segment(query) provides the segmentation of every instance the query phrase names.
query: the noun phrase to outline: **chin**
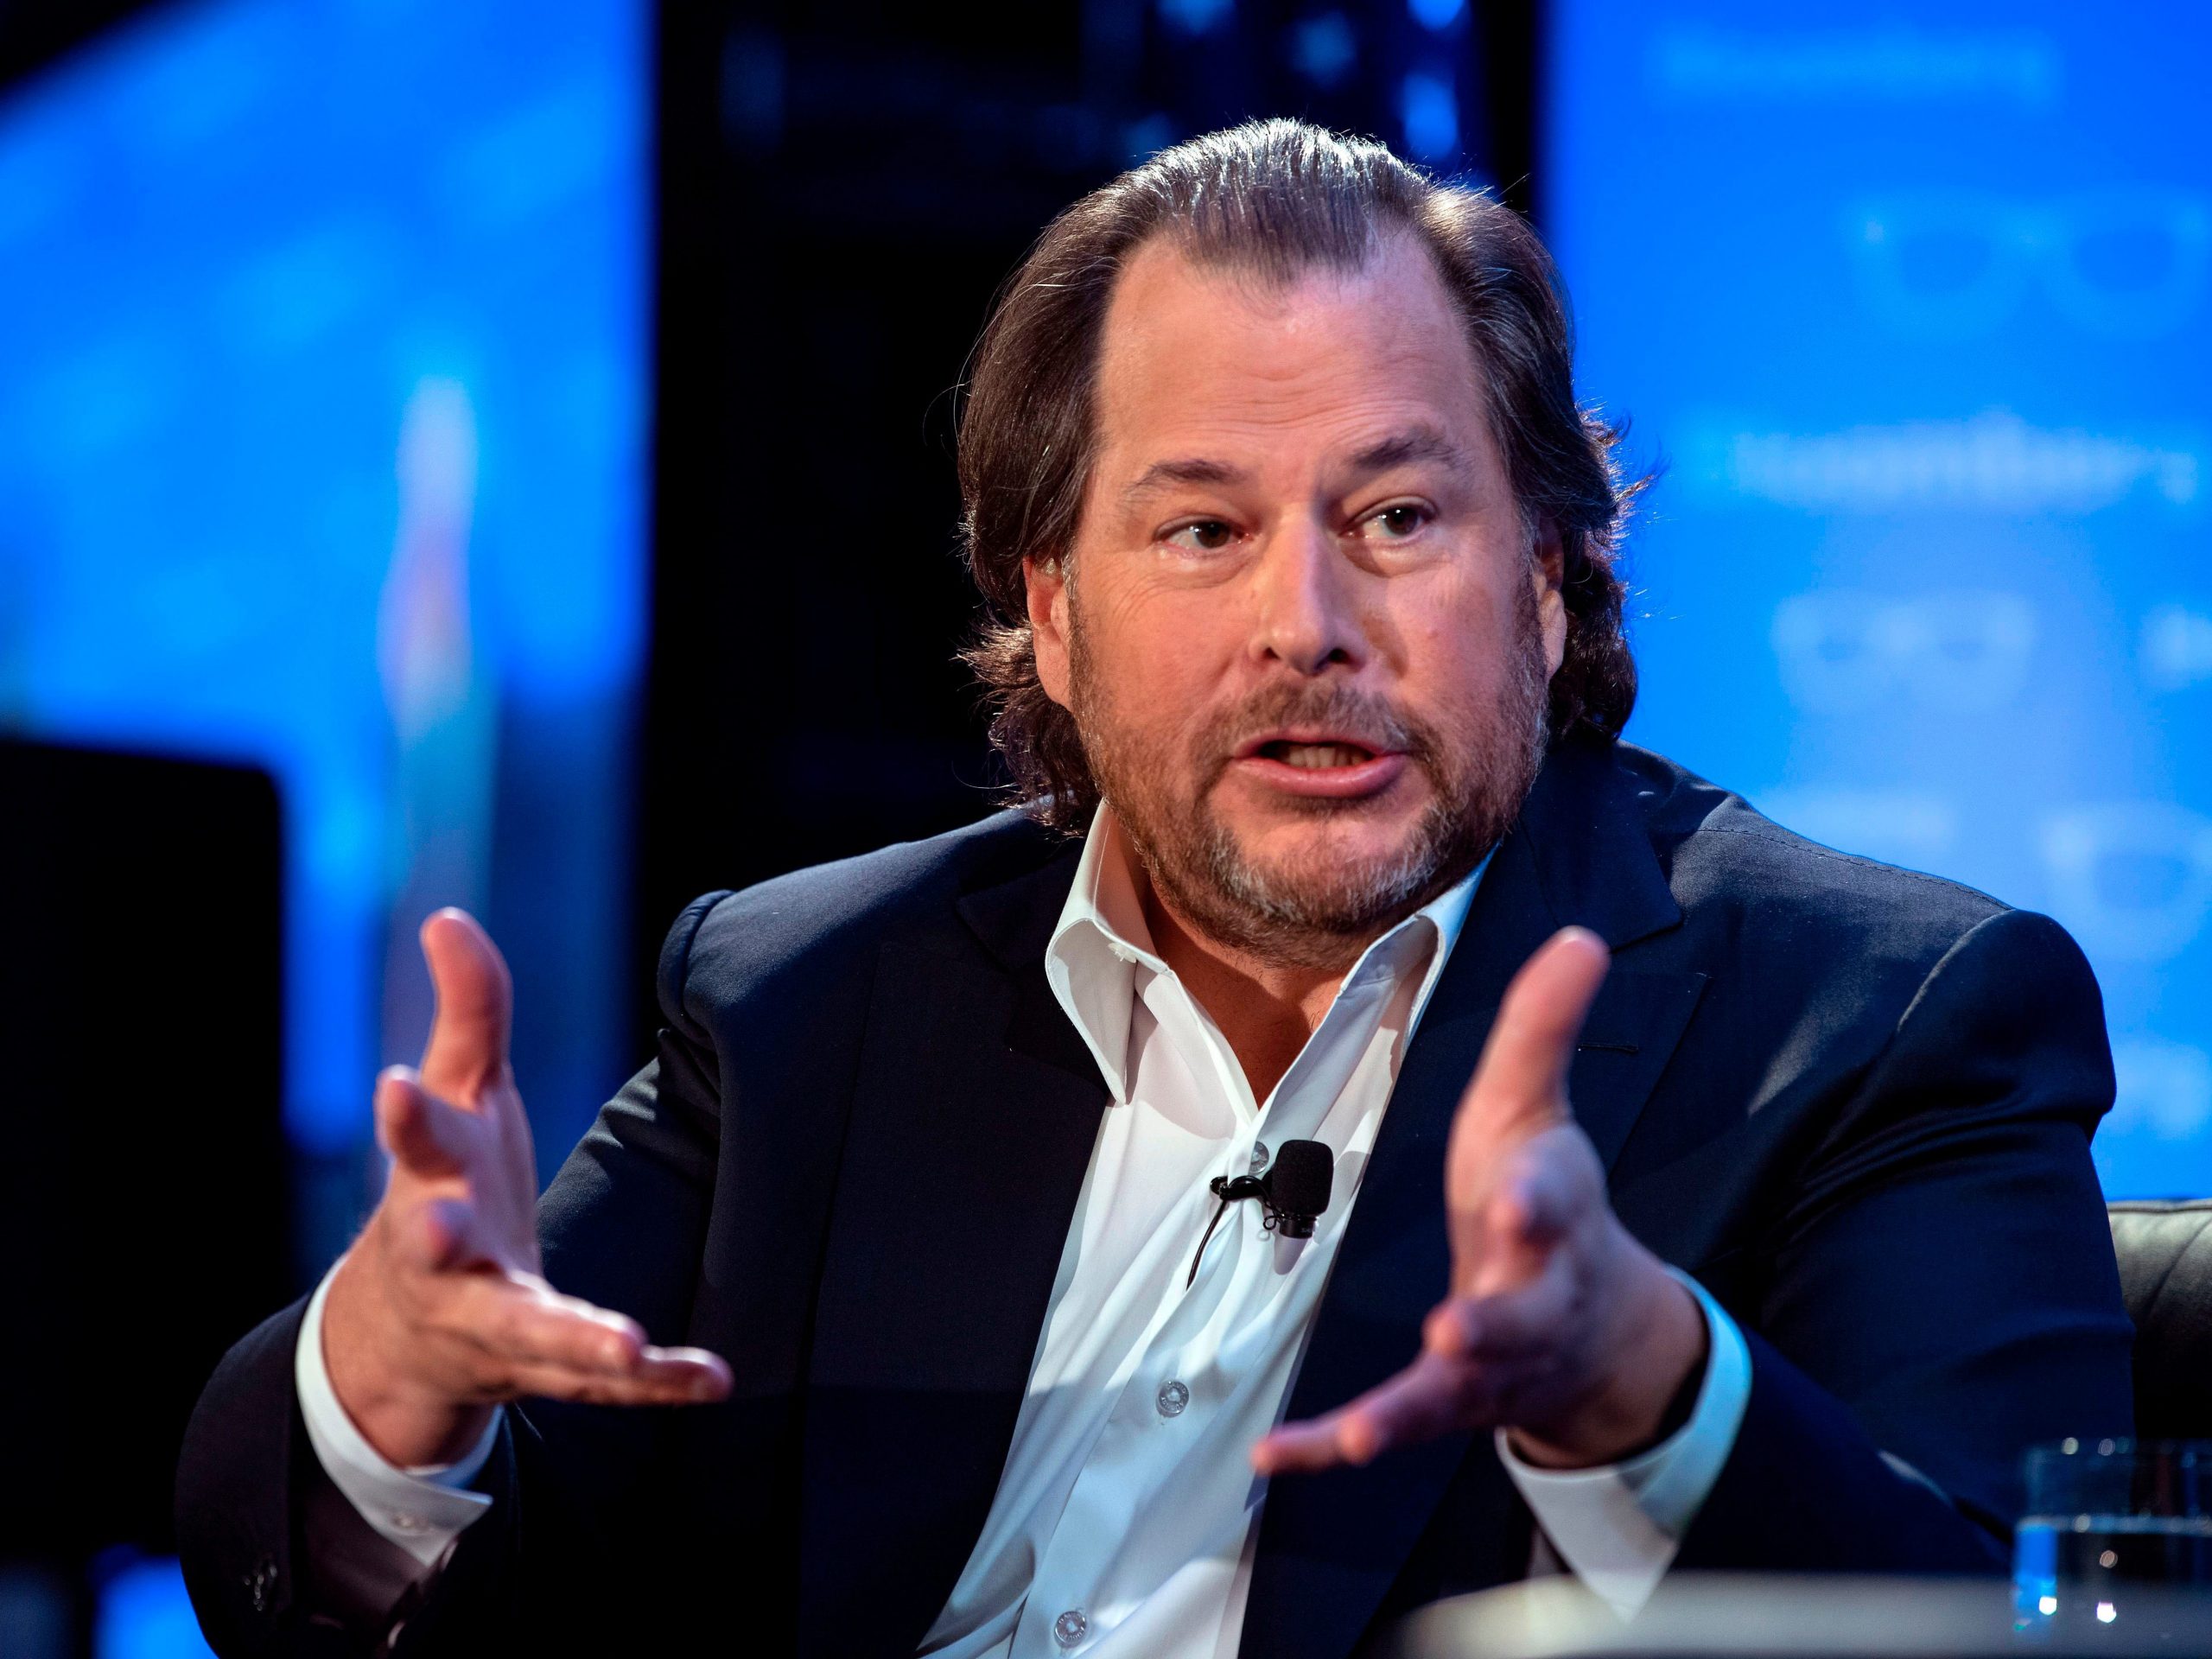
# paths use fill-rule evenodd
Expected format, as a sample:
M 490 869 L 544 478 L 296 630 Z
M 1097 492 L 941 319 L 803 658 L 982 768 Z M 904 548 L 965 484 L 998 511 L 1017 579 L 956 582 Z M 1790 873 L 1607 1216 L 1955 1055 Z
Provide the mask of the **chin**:
M 1382 866 L 1406 858 L 1422 840 L 1426 817 L 1423 802 L 1378 799 L 1357 802 L 1321 801 L 1297 803 L 1288 810 L 1260 814 L 1224 824 L 1243 858 L 1256 868 L 1313 871 L 1330 866 Z
M 1240 861 L 1259 883 L 1293 904 L 1300 895 L 1335 894 L 1347 897 L 1399 887 L 1407 879 L 1408 864 L 1426 861 L 1427 849 L 1416 824 L 1408 823 L 1387 828 L 1377 825 L 1317 825 L 1303 830 L 1276 830 L 1249 840 L 1240 838 Z

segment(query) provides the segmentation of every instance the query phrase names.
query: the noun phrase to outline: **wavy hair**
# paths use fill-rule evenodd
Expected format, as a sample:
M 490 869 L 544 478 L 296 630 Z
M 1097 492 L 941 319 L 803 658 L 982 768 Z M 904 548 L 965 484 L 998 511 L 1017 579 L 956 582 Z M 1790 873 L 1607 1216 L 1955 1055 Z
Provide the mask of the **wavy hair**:
M 1071 548 L 1094 456 L 1096 379 L 1103 323 L 1116 277 L 1137 247 L 1164 236 L 1192 263 L 1286 283 L 1311 268 L 1357 270 L 1387 236 L 1409 232 L 1433 258 L 1471 342 L 1489 415 L 1524 525 L 1549 524 L 1560 543 L 1567 629 L 1565 660 L 1549 684 L 1548 719 L 1554 738 L 1582 723 L 1618 734 L 1635 702 L 1637 674 L 1624 633 L 1618 549 L 1629 503 L 1643 481 L 1623 482 L 1614 457 L 1620 430 L 1574 400 L 1570 321 L 1553 262 L 1529 226 L 1488 193 L 1437 181 L 1375 143 L 1279 118 L 1217 131 L 1167 149 L 1084 197 L 1056 218 L 1002 289 L 973 355 L 957 433 L 963 551 L 987 608 L 978 635 L 962 655 L 984 684 L 992 741 L 1010 776 L 1013 798 L 1055 829 L 1079 831 L 1100 797 L 1075 721 L 1040 685 L 1026 601 L 1024 563 L 1062 561 Z

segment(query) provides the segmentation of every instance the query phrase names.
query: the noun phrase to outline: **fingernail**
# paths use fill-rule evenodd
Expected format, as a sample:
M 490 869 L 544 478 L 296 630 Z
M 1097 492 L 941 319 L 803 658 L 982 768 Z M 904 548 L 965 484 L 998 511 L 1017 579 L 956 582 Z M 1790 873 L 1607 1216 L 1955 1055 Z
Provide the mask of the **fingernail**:
M 1347 1421 L 1338 1437 L 1338 1449 L 1348 1460 L 1356 1465 L 1364 1465 L 1371 1462 L 1382 1449 L 1380 1436 L 1363 1421 L 1356 1418 Z

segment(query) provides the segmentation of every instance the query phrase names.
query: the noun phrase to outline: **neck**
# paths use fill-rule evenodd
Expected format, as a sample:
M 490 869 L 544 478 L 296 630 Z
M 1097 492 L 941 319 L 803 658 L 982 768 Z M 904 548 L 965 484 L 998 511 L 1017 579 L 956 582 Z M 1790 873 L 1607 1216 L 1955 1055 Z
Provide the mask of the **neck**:
M 1176 910 L 1152 881 L 1141 881 L 1141 904 L 1154 949 L 1218 1026 L 1237 1058 L 1257 1102 L 1265 1102 L 1323 1018 L 1361 947 L 1353 945 L 1346 960 L 1324 966 L 1287 963 L 1260 958 L 1206 935 Z

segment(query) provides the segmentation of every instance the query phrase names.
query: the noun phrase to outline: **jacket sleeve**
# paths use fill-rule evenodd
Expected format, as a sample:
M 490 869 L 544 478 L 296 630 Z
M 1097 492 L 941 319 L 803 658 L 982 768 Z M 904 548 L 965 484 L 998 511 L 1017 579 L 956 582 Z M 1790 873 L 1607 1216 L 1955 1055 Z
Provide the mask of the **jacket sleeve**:
M 1736 1310 L 1752 1346 L 1753 1387 L 1734 1451 L 1685 1538 L 1675 1566 L 1740 1571 L 2000 1572 L 2023 1500 L 2021 1454 L 2031 1443 L 2129 1433 L 2132 1338 L 2088 1141 L 2113 1092 L 2100 995 L 2086 961 L 2063 929 L 2031 912 L 2002 912 L 1970 928 L 1928 973 L 1876 1061 L 1861 1073 L 1762 1236 Z
M 228 1353 L 203 1392 L 187 1431 L 178 1470 L 176 1524 L 187 1583 L 208 1642 L 220 1656 L 367 1653 L 399 1624 L 401 1652 L 506 1652 L 543 1601 L 523 1586 L 565 1578 L 572 1588 L 598 1581 L 624 1535 L 602 1527 L 652 1468 L 666 1413 L 525 1405 L 506 1408 L 497 1446 L 476 1485 L 493 1497 L 493 1511 L 467 1531 L 435 1580 L 388 1605 L 376 1587 L 403 1580 L 369 1558 L 382 1543 L 322 1476 L 306 1439 L 292 1376 L 304 1299 L 251 1332 Z M 657 1057 L 607 1105 L 539 1203 L 548 1277 L 562 1288 L 633 1315 L 655 1341 L 681 1341 L 696 1278 L 719 1144 L 719 1084 L 712 1051 L 683 1008 L 690 944 L 718 893 L 690 906 L 671 931 L 662 955 L 658 988 L 665 1020 Z M 562 1455 L 547 1454 L 548 1433 L 559 1433 Z

